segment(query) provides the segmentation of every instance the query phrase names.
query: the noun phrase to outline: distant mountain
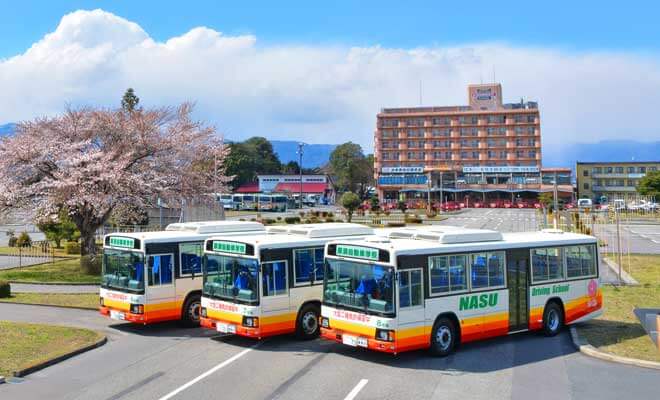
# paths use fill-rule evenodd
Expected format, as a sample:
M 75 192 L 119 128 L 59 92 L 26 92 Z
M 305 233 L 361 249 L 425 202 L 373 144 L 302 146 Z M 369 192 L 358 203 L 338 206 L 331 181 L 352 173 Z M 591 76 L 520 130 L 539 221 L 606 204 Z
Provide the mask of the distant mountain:
M 329 161 L 329 157 L 332 152 L 337 146 L 333 144 L 306 144 L 303 149 L 303 158 L 302 163 L 304 168 L 309 168 L 320 167 L 324 165 Z M 272 140 L 273 149 L 277 153 L 279 158 L 282 163 L 286 163 L 290 161 L 298 161 L 299 157 L 297 153 L 299 141 L 290 141 Z
M 543 166 L 548 167 L 568 167 L 575 168 L 576 161 L 587 162 L 628 161 L 660 161 L 660 141 L 650 142 L 640 142 L 629 140 L 609 140 L 595 143 L 576 143 L 559 146 L 544 147 L 543 152 Z
M 0 136 L 4 136 L 11 135 L 15 132 L 16 124 L 12 123 L 7 123 L 9 124 L 0 125 Z

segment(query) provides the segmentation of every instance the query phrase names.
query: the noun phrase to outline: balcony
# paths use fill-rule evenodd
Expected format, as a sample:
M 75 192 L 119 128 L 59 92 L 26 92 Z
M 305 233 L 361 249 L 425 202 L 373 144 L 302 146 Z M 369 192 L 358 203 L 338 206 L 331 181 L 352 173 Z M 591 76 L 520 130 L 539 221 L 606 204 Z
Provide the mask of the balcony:
M 592 177 L 597 179 L 600 178 L 605 178 L 603 179 L 612 178 L 621 178 L 638 179 L 642 178 L 646 174 L 640 173 L 594 173 L 593 172 Z
M 636 188 L 633 186 L 594 186 L 596 185 L 592 186 L 592 191 L 611 192 L 636 192 Z

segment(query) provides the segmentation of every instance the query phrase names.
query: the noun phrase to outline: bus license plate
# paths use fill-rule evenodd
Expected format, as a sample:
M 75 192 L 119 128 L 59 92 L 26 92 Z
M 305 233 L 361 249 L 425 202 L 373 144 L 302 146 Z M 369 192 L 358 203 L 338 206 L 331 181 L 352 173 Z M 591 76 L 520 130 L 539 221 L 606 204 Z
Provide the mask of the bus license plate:
M 122 312 L 117 311 L 113 310 L 110 310 L 110 318 L 116 320 L 125 320 L 125 314 Z
M 236 333 L 236 326 L 232 324 L 218 323 L 217 322 L 216 327 L 217 331 L 223 333 L 229 333 L 233 334 Z
M 362 337 L 358 337 L 350 335 L 342 335 L 342 340 L 343 344 L 344 344 L 355 347 L 368 347 L 368 342 L 366 338 Z

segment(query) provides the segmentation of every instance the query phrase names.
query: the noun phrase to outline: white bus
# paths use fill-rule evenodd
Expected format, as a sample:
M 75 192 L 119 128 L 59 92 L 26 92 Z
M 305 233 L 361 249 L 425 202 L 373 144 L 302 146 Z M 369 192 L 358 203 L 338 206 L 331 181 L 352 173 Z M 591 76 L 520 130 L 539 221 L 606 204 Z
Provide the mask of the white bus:
M 251 194 L 233 194 L 232 201 L 234 209 L 238 211 L 245 210 L 249 211 L 253 211 L 257 209 L 257 201 L 258 203 L 257 195 Z
M 374 230 L 366 226 L 346 223 L 323 223 L 268 228 L 269 234 L 246 237 L 212 237 L 205 242 L 201 326 L 222 332 L 257 338 L 296 332 L 300 338 L 312 338 L 318 336 L 318 319 L 320 315 L 323 273 L 323 259 L 325 243 L 332 239 L 341 238 L 346 241 L 355 240 L 373 234 Z
M 262 195 L 257 196 L 259 197 L 259 210 L 264 211 L 285 212 L 287 209 L 287 197 L 283 195 Z
M 599 286 L 597 240 L 591 236 L 547 230 L 539 232 L 501 233 L 494 231 L 435 227 L 430 229 L 410 229 L 390 232 L 388 237 L 371 237 L 358 241 L 332 241 L 327 244 L 321 326 L 321 337 L 346 344 L 391 353 L 427 348 L 435 355 L 445 356 L 453 351 L 457 344 L 517 332 L 543 329 L 547 335 L 556 335 L 564 325 L 582 321 L 601 315 L 602 295 Z
M 254 222 L 220 221 L 206 221 L 208 222 L 178 223 L 168 225 L 165 231 L 134 233 L 112 233 L 104 237 L 102 272 L 100 295 L 100 313 L 114 319 L 143 324 L 172 320 L 181 320 L 188 325 L 193 326 L 199 324 L 199 315 L 202 279 L 201 274 L 201 259 L 204 241 L 208 237 L 219 234 L 230 235 L 248 235 L 266 232 L 262 224 Z

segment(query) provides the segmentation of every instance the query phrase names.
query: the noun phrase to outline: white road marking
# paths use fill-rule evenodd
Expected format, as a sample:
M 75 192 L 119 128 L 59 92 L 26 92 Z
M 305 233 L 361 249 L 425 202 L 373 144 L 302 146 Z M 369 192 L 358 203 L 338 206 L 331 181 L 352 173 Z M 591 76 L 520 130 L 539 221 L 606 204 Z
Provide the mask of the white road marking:
M 179 393 L 186 389 L 205 378 L 224 367 L 230 364 L 246 354 L 258 346 L 260 342 L 251 347 L 244 350 L 221 363 L 176 389 L 162 397 L 158 400 L 167 400 L 173 397 Z
M 348 394 L 344 399 L 345 400 L 353 400 L 357 395 L 364 387 L 368 383 L 368 379 L 362 379 Z

